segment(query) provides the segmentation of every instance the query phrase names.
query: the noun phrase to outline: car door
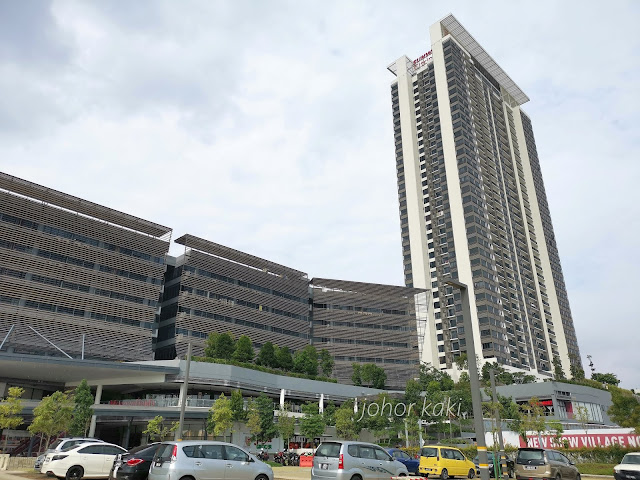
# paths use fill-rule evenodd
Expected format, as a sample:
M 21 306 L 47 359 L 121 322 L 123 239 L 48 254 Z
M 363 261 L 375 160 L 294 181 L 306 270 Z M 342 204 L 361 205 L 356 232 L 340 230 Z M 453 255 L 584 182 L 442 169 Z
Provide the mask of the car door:
M 397 469 L 396 464 L 393 459 L 386 451 L 379 447 L 375 447 L 374 450 L 376 458 L 378 465 L 377 464 L 379 478 L 384 479 L 389 479 L 389 478 L 397 475 Z
M 224 446 L 220 444 L 204 444 L 186 447 L 182 450 L 189 455 L 186 449 L 193 446 L 193 450 L 189 449 L 193 458 L 194 474 L 197 480 L 224 480 L 225 476 L 225 461 Z
M 102 453 L 102 445 L 92 445 L 80 449 L 77 451 L 78 459 L 75 463 L 80 465 L 84 468 L 84 477 L 93 477 L 99 475 L 102 469 L 103 460 Z
M 574 466 L 572 466 L 570 460 L 565 456 L 559 452 L 554 452 L 556 455 L 561 465 L 562 473 L 562 478 L 567 479 L 572 479 L 576 478 L 576 470 Z
M 460 461 L 456 460 L 455 454 L 455 450 L 448 448 L 442 448 L 441 451 L 442 458 L 443 460 L 442 467 L 447 469 L 449 477 L 450 476 L 462 475 Z
M 249 455 L 244 451 L 237 447 L 229 445 L 224 446 L 226 460 L 224 473 L 225 475 L 225 480 L 246 480 L 255 478 L 254 472 L 255 466 L 255 462 L 249 462 Z
M 456 465 L 456 471 L 459 472 L 455 475 L 467 476 L 469 471 L 473 468 L 467 466 L 466 461 L 467 461 L 463 454 L 459 450 L 452 449 L 453 454 Z
M 115 460 L 115 457 L 119 454 L 125 453 L 126 450 L 116 446 L 112 445 L 105 445 L 101 447 L 102 452 L 101 456 L 103 461 L 99 471 L 98 476 L 107 478 Z
M 376 459 L 375 452 L 373 446 L 360 444 L 358 448 L 360 464 L 362 470 L 365 477 L 363 480 L 377 480 L 381 478 L 378 469 L 378 465 L 376 465 L 380 462 Z

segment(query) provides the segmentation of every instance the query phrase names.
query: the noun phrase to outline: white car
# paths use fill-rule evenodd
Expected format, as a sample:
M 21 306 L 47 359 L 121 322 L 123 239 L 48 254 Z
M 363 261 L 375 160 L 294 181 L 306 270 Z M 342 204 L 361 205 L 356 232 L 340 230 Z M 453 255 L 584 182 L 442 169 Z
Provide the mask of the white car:
M 46 473 L 47 469 L 45 462 L 47 459 L 47 455 L 51 453 L 58 453 L 62 451 L 70 450 L 81 444 L 88 443 L 103 442 L 100 439 L 83 437 L 72 437 L 70 438 L 65 437 L 57 439 L 54 443 L 52 443 L 49 447 L 42 455 L 38 456 L 34 465 L 34 468 L 42 473 Z
M 68 480 L 79 480 L 83 478 L 93 479 L 108 478 L 112 466 L 116 455 L 126 453 L 127 450 L 117 445 L 101 442 L 95 442 L 91 443 L 85 443 L 63 452 L 56 452 L 48 454 L 43 467 L 46 468 L 45 474 Z
M 629 453 L 624 456 L 620 464 L 619 464 L 614 467 L 614 476 L 616 480 L 635 480 L 640 479 L 640 452 L 635 452 L 633 453 Z

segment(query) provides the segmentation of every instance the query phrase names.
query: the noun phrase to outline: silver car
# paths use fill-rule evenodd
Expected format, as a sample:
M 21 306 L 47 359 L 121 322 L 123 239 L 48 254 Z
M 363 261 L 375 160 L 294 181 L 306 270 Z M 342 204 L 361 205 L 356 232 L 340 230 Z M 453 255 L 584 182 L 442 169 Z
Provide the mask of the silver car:
M 213 441 L 196 440 L 192 441 L 164 442 L 157 450 L 150 467 L 148 480 L 180 480 L 186 477 L 197 480 L 273 480 L 273 470 L 268 464 L 264 463 L 237 446 L 229 443 Z
M 405 465 L 396 460 L 381 447 L 370 443 L 354 441 L 328 441 L 320 444 L 315 453 L 311 475 L 311 480 L 388 480 L 392 477 L 409 475 Z

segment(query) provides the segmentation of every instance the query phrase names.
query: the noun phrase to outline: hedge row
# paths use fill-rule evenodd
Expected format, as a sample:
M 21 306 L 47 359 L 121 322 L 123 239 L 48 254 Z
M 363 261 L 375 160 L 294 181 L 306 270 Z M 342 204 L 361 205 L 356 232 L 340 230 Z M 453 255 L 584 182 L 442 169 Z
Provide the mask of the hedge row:
M 219 359 L 215 359 L 207 357 L 192 356 L 192 361 L 221 364 L 231 365 L 250 369 L 272 374 L 319 381 L 334 383 L 338 383 L 336 379 L 320 376 L 313 376 L 304 374 L 265 367 L 251 363 L 239 362 L 233 360 Z

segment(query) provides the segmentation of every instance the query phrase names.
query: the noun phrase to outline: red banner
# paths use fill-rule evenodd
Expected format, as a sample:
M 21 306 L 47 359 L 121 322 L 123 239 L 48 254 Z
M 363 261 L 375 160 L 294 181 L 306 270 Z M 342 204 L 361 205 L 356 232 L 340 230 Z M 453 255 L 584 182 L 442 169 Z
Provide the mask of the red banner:
M 567 444 L 570 449 L 589 447 L 607 447 L 613 445 L 619 445 L 624 448 L 629 447 L 640 448 L 640 435 L 629 433 L 594 433 L 585 434 L 563 434 L 561 442 L 559 444 L 555 437 L 548 435 L 543 435 L 539 438 L 534 434 L 529 434 L 527 444 L 520 436 L 520 447 L 547 448 L 553 448 L 562 447 Z

